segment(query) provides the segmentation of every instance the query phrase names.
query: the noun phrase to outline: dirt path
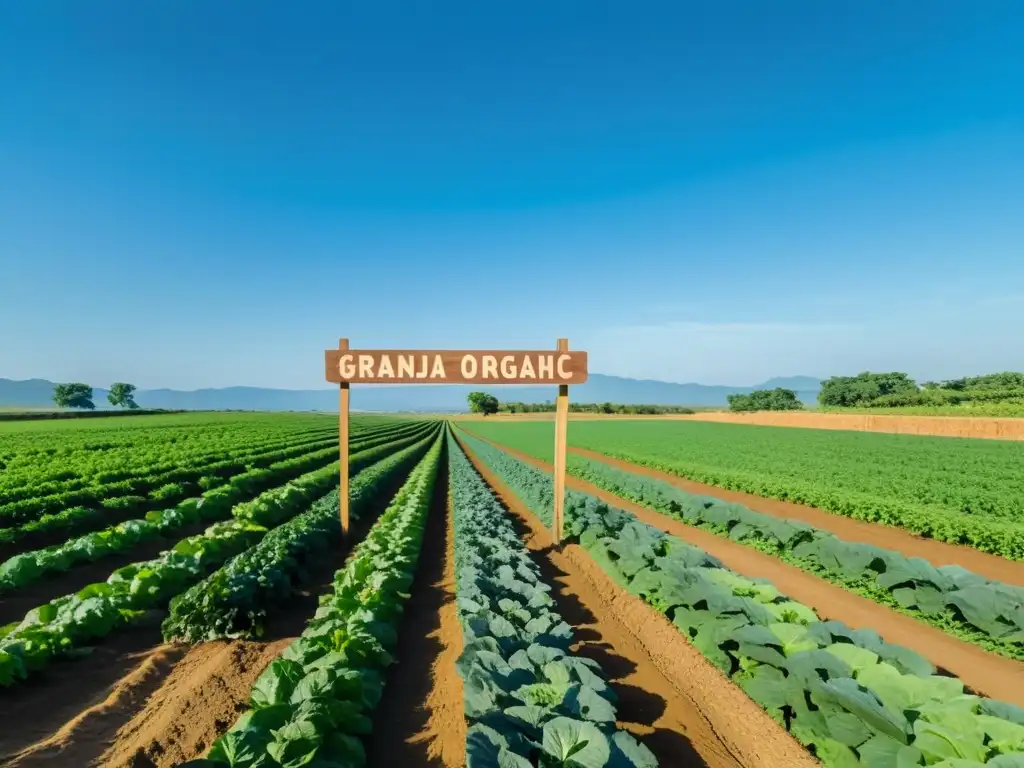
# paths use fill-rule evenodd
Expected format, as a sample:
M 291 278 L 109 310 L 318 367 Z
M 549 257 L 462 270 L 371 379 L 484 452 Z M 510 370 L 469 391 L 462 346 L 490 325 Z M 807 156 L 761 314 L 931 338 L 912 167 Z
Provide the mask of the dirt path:
M 95 723 L 101 720 L 116 722 L 129 702 L 138 694 L 144 696 L 158 684 L 184 654 L 183 650 L 162 643 L 158 631 L 152 628 L 128 629 L 96 648 L 87 659 L 57 662 L 26 685 L 0 690 L 0 762 L 5 766 L 46 765 L 87 765 L 85 761 L 63 760 L 61 754 L 73 735 L 84 743 L 84 751 L 99 754 L 103 747 L 95 750 L 96 732 Z
M 795 503 L 770 499 L 743 492 L 728 490 L 691 481 L 669 473 L 610 457 L 588 449 L 569 447 L 568 451 L 587 458 L 597 460 L 632 473 L 660 479 L 692 494 L 705 495 L 744 505 L 753 510 L 779 518 L 799 520 L 831 533 L 847 541 L 865 543 L 899 552 L 908 557 L 921 557 L 936 566 L 955 564 L 991 579 L 1011 584 L 1024 586 L 1024 562 L 1012 561 L 971 548 L 920 537 L 895 527 L 861 521 Z
M 457 768 L 465 765 L 466 725 L 464 716 L 462 682 L 454 666 L 462 650 L 462 633 L 455 608 L 454 533 L 448 497 L 447 461 L 442 457 L 442 471 L 437 483 L 413 588 L 401 624 L 395 664 L 390 668 L 383 696 L 374 714 L 374 729 L 367 746 L 368 765 L 383 768 L 402 766 Z
M 558 610 L 575 629 L 575 652 L 599 661 L 618 697 L 618 726 L 639 737 L 655 754 L 663 767 L 706 766 L 710 768 L 809 768 L 819 764 L 756 704 L 725 678 L 663 616 L 613 583 L 582 548 L 569 544 L 559 550 L 552 547 L 549 533 L 508 487 L 467 450 L 467 455 L 512 514 L 551 589 Z
M 851 627 L 873 629 L 889 642 L 913 649 L 939 667 L 958 677 L 967 686 L 979 694 L 1024 706 L 1024 664 L 992 654 L 879 604 L 836 586 L 775 558 L 740 544 L 690 526 L 617 496 L 572 476 L 566 476 L 567 488 L 584 492 L 630 512 L 642 521 L 679 538 L 718 558 L 730 569 L 749 578 L 764 578 L 773 583 L 783 594 L 813 608 L 821 618 L 839 620 Z M 528 464 L 551 472 L 551 465 L 510 448 L 494 445 Z

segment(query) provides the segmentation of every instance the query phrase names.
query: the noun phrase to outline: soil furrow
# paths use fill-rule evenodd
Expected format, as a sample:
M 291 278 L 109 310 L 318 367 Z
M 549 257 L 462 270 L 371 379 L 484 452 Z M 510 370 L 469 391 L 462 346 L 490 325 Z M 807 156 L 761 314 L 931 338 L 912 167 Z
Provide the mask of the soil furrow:
M 552 590 L 559 611 L 574 628 L 576 642 L 573 651 L 599 661 L 618 697 L 618 725 L 643 741 L 664 766 L 707 766 L 711 768 L 766 768 L 783 765 L 793 768 L 817 766 L 817 761 L 713 666 L 662 615 L 614 583 L 580 547 L 570 544 L 554 549 L 549 532 L 510 489 L 467 448 L 466 454 L 512 515 Z
M 970 690 L 994 699 L 1024 705 L 1024 664 L 992 654 L 879 604 L 841 588 L 766 554 L 675 520 L 567 474 L 566 483 L 568 488 L 589 494 L 635 515 L 639 520 L 679 538 L 720 559 L 726 567 L 749 578 L 764 578 L 772 583 L 784 594 L 814 609 L 822 619 L 838 619 L 853 628 L 870 628 L 879 633 L 886 641 L 912 649 L 940 668 L 959 678 Z M 551 473 L 552 465 L 497 443 L 491 444 L 533 466 Z
M 374 714 L 374 728 L 367 747 L 368 765 L 383 768 L 394 766 L 433 766 L 439 768 L 458 768 L 465 765 L 466 724 L 463 712 L 462 682 L 454 665 L 462 651 L 462 633 L 455 607 L 454 536 L 448 492 L 448 464 L 443 456 L 415 577 L 399 630 L 395 664 L 389 670 L 383 696 Z
M 862 521 L 795 503 L 769 499 L 744 492 L 728 490 L 692 481 L 673 474 L 608 456 L 592 450 L 569 446 L 568 451 L 589 459 L 597 460 L 626 471 L 659 479 L 692 494 L 711 496 L 727 501 L 741 504 L 753 510 L 779 518 L 798 520 L 830 532 L 843 540 L 869 544 L 898 552 L 908 557 L 921 557 L 935 566 L 958 565 L 990 579 L 1024 587 L 1024 562 L 1013 561 L 972 548 L 920 537 L 896 527 Z
M 162 644 L 158 621 L 149 627 L 120 630 L 102 641 L 87 659 L 60 661 L 29 684 L 0 691 L 0 722 L 4 723 L 0 752 L 11 761 L 3 764 L 19 768 L 38 766 L 101 765 L 105 768 L 165 768 L 201 756 L 244 710 L 252 685 L 263 669 L 297 637 L 317 608 L 319 596 L 332 588 L 334 572 L 343 566 L 351 546 L 362 539 L 407 477 L 399 477 L 380 493 L 368 513 L 353 523 L 351 540 L 314 568 L 305 585 L 269 617 L 264 641 L 233 640 L 204 643 L 189 648 L 179 644 Z

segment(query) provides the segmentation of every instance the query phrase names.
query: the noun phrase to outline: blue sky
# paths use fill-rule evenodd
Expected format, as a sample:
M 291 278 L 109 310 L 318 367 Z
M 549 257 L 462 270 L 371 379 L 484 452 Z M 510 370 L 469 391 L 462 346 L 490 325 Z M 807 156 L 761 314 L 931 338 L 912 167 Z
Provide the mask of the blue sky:
M 363 347 L 539 348 L 563 335 L 590 352 L 593 371 L 678 381 L 751 384 L 779 374 L 833 375 L 894 368 L 925 379 L 1023 367 L 1024 348 L 1024 5 L 1018 1 L 762 2 L 283 3 L 279 2 L 72 3 L 6 3 L 0 19 L 0 376 L 190 388 L 237 384 L 313 388 L 322 383 L 322 351 L 344 334 Z

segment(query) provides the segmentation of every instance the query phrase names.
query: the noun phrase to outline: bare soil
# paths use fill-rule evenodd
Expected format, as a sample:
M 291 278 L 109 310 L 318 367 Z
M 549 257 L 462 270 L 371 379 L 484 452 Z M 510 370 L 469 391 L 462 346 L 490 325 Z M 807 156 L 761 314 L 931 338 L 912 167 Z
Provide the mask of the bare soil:
M 893 415 L 803 412 L 777 412 L 733 413 L 725 411 L 704 411 L 691 414 L 658 414 L 654 415 L 570 413 L 570 419 L 574 421 L 595 420 L 689 420 L 785 427 L 862 431 L 933 436 L 1009 440 L 1024 440 L 1024 418 L 968 416 L 935 416 Z M 551 421 L 554 417 L 553 413 L 526 413 L 522 414 L 497 414 L 485 417 L 490 420 L 525 421 Z M 484 417 L 475 415 L 459 415 L 459 420 L 476 420 Z
M 319 596 L 331 588 L 334 572 L 342 566 L 352 545 L 361 540 L 405 479 L 401 478 L 380 493 L 372 509 L 352 526 L 351 540 L 315 566 L 309 580 L 290 600 L 271 615 L 263 641 L 232 640 L 198 644 L 192 647 L 161 642 L 159 624 L 119 631 L 104 640 L 87 659 L 59 661 L 29 684 L 0 691 L 0 759 L 5 767 L 28 768 L 34 766 L 103 766 L 107 768 L 167 768 L 201 756 L 244 710 L 252 685 L 263 669 L 299 635 L 317 607 Z
M 0 689 L 0 762 L 5 766 L 84 766 L 103 751 L 108 727 L 115 729 L 129 718 L 132 706 L 156 688 L 185 653 L 184 649 L 162 643 L 157 629 L 145 628 L 124 631 L 96 648 L 88 658 L 58 662 L 36 677 L 30 685 Z M 77 745 L 71 752 L 65 751 L 72 741 Z
M 632 473 L 660 479 L 690 493 L 715 497 L 744 505 L 750 509 L 782 519 L 798 520 L 830 532 L 844 540 L 869 544 L 899 552 L 908 557 L 920 557 L 935 565 L 958 565 L 993 580 L 1024 586 L 1024 562 L 1013 561 L 972 548 L 920 537 L 899 528 L 857 520 L 800 504 L 766 498 L 743 492 L 728 490 L 688 480 L 672 474 L 607 456 L 587 449 L 569 447 L 568 451 L 590 459 L 597 460 Z
M 574 627 L 576 653 L 598 660 L 618 698 L 618 726 L 640 738 L 665 766 L 707 766 L 711 768 L 817 767 L 817 761 L 713 666 L 664 617 L 610 580 L 581 548 L 572 544 L 554 548 L 548 531 L 504 483 L 467 450 L 467 455 L 512 515 L 552 591 L 558 611 Z
M 442 460 L 442 472 L 437 484 L 416 575 L 400 628 L 396 662 L 389 670 L 384 693 L 374 715 L 374 730 L 367 746 L 368 765 L 373 766 L 428 766 L 440 768 L 458 768 L 465 764 L 466 725 L 463 710 L 462 682 L 455 665 L 462 651 L 462 633 L 455 605 L 454 534 L 447 483 L 447 462 Z
M 938 667 L 958 677 L 969 688 L 978 694 L 1024 706 L 1024 664 L 992 654 L 934 628 L 832 584 L 775 558 L 730 540 L 698 529 L 610 493 L 596 486 L 567 475 L 566 484 L 568 488 L 584 492 L 631 513 L 644 522 L 679 538 L 720 559 L 726 567 L 744 576 L 769 580 L 785 595 L 813 608 L 821 618 L 839 620 L 851 627 L 873 629 L 889 642 L 915 650 Z M 511 455 L 546 471 L 552 471 L 551 465 L 505 446 L 497 446 Z

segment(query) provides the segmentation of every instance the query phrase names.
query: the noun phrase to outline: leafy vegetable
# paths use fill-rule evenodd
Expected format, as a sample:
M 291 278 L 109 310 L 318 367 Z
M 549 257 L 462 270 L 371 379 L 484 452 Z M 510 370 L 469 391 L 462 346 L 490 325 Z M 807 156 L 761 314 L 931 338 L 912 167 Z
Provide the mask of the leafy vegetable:
M 340 539 L 341 533 L 336 493 L 273 530 L 254 547 L 233 559 L 207 578 L 174 598 L 170 604 L 170 615 L 162 626 L 165 639 L 192 643 L 224 637 L 260 636 L 268 610 L 291 595 L 309 567 Z M 414 465 L 437 439 L 438 428 L 434 428 L 425 438 L 385 459 L 356 476 L 350 484 L 350 516 L 357 520 L 382 490 Z
M 456 606 L 463 627 L 464 647 L 456 666 L 463 679 L 465 712 L 470 726 L 467 735 L 467 765 L 476 767 L 517 766 L 574 766 L 582 768 L 657 766 L 655 756 L 626 732 L 615 730 L 615 697 L 596 662 L 570 653 L 572 630 L 556 612 L 549 591 L 502 508 L 452 439 L 449 443 L 450 484 L 455 528 Z M 646 532 L 637 532 L 637 540 L 647 544 Z
M 54 600 L 29 612 L 20 623 L 0 629 L 0 685 L 9 686 L 46 666 L 56 657 L 68 654 L 159 607 L 229 559 L 253 546 L 267 534 L 267 527 L 245 519 L 233 519 L 211 525 L 203 534 L 184 539 L 152 560 L 127 565 L 113 572 L 106 582 L 91 584 L 78 592 Z M 267 499 L 276 499 L 274 517 L 279 520 L 293 516 L 324 494 L 326 480 L 318 470 L 293 482 L 294 490 L 288 493 L 267 492 Z M 384 459 L 365 471 L 369 477 L 394 470 L 394 460 Z M 337 507 L 337 490 L 320 501 L 321 508 Z M 352 479 L 355 487 L 363 473 Z M 268 506 L 263 514 L 271 515 Z
M 794 603 L 770 586 L 733 574 L 698 549 L 652 528 L 647 535 L 637 533 L 637 518 L 584 494 L 568 492 L 565 509 L 566 533 L 582 545 L 610 576 L 657 609 L 667 613 L 697 648 L 828 766 L 891 765 L 901 768 L 919 765 L 940 765 L 949 760 L 967 760 L 992 765 L 1012 755 L 1024 757 L 1024 747 L 1017 747 L 1015 726 L 1024 726 L 1024 712 L 1011 705 L 966 694 L 959 679 L 937 675 L 929 662 L 906 648 L 889 644 L 870 630 L 852 630 L 836 621 L 821 622 L 810 608 Z M 475 454 L 500 476 L 547 525 L 551 522 L 552 477 L 473 437 L 464 438 Z M 914 573 L 926 572 L 921 566 L 910 566 Z
M 373 729 L 368 715 L 376 706 L 383 690 L 383 672 L 391 663 L 397 640 L 396 632 L 416 567 L 443 446 L 439 436 L 366 537 L 357 547 L 343 569 L 335 575 L 333 592 L 326 597 L 300 637 L 259 676 L 251 692 L 248 711 L 214 744 L 206 758 L 185 763 L 182 767 L 289 768 L 308 765 L 329 766 L 364 766 L 365 754 L 359 737 Z

